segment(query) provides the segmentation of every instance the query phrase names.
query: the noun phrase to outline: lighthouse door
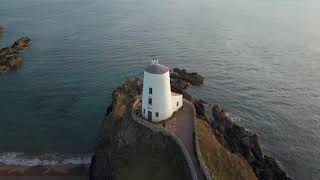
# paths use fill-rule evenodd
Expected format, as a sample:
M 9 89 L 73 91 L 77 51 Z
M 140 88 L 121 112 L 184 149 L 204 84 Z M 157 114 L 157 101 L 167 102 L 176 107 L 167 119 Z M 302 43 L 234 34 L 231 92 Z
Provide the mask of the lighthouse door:
M 152 121 L 152 112 L 150 111 L 148 111 L 148 121 Z

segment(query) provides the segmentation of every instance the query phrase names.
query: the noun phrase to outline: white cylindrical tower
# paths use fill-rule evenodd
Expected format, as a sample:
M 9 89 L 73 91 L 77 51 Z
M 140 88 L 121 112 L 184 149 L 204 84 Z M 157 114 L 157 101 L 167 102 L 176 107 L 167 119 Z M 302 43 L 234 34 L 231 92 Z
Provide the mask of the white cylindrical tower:
M 143 93 L 142 96 L 142 116 L 146 119 L 153 122 L 158 122 L 167 119 L 172 116 L 173 111 L 172 110 L 172 103 L 171 94 L 170 79 L 169 68 L 163 65 L 158 64 L 158 62 L 153 62 L 151 65 L 145 68 L 144 73 Z

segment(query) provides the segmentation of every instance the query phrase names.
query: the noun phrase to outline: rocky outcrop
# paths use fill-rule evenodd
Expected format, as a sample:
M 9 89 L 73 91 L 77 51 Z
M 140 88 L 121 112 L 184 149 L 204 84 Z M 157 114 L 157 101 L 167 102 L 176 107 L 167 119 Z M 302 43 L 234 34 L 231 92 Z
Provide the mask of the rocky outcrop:
M 242 127 L 237 125 L 231 121 L 226 112 L 221 107 L 216 105 L 212 107 L 212 113 L 214 120 L 210 122 L 212 129 L 214 133 L 222 144 L 233 153 L 241 154 L 249 163 L 251 167 L 256 175 L 260 180 L 288 180 L 290 179 L 286 174 L 279 166 L 275 159 L 269 156 L 263 155 L 260 145 L 258 141 L 258 136 L 255 134 L 246 130 Z
M 31 40 L 27 37 L 21 37 L 23 38 L 19 38 L 17 41 L 16 40 L 12 46 L 3 48 L 0 51 L 0 74 L 3 74 L 9 71 L 15 70 L 16 69 L 21 66 L 22 62 L 22 58 L 18 56 L 22 51 L 28 47 L 29 47 L 30 43 Z
M 179 68 L 175 68 L 170 72 L 170 76 L 171 90 L 174 92 L 182 94 L 184 98 L 190 101 L 194 104 L 196 111 L 197 117 L 200 118 L 204 118 L 205 116 L 205 108 L 203 104 L 206 102 L 200 99 L 199 100 L 191 96 L 191 95 L 184 91 L 188 88 L 189 84 L 193 85 L 198 86 L 202 85 L 204 82 L 204 77 L 199 74 L 200 73 L 192 72 L 188 72 L 184 69 L 180 70 Z
M 182 93 L 182 90 L 186 89 L 188 87 L 189 83 L 192 85 L 197 86 L 202 85 L 204 81 L 204 77 L 199 74 L 195 72 L 191 72 L 191 73 L 188 72 L 184 69 L 180 70 L 179 68 L 174 68 L 173 71 L 170 72 L 171 87 L 173 91 L 177 92 Z

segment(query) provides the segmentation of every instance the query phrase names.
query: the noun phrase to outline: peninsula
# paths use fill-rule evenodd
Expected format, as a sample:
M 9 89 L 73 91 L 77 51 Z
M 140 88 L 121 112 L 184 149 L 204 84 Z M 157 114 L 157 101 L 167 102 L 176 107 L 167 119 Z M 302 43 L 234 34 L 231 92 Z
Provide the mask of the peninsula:
M 191 73 L 175 68 L 170 72 L 166 66 L 155 63 L 145 69 L 144 74 L 144 82 L 138 78 L 125 80 L 122 85 L 113 92 L 111 105 L 107 107 L 105 118 L 99 131 L 97 143 L 90 167 L 90 180 L 113 179 L 131 179 L 135 180 L 150 179 L 188 179 L 192 180 L 203 179 L 220 179 L 224 180 L 235 179 L 290 179 L 273 158 L 263 154 L 256 135 L 246 130 L 233 122 L 225 111 L 219 106 L 209 104 L 192 96 L 185 91 L 189 84 L 199 86 L 203 84 L 204 79 L 199 73 Z M 167 104 L 171 109 L 166 107 L 153 107 L 157 98 L 157 93 L 164 94 L 161 104 Z M 183 98 L 183 106 L 179 106 L 180 99 L 170 99 L 180 94 Z M 169 116 L 163 114 L 173 111 Z M 179 107 L 172 110 L 173 105 Z M 165 87 L 169 84 L 169 90 Z M 157 81 L 161 82 L 161 87 Z

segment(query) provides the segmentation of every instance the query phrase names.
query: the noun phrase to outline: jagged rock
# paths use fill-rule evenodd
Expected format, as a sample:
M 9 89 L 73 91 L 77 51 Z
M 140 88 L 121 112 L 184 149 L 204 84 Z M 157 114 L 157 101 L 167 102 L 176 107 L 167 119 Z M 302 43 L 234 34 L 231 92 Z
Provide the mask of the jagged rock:
M 204 78 L 204 77 L 199 74 L 195 72 L 190 73 L 185 70 L 185 69 L 180 70 L 179 68 L 174 68 L 172 72 L 170 73 L 170 77 L 174 79 L 181 79 L 188 82 L 192 85 L 198 86 L 203 84 Z
M 187 89 L 187 88 L 189 85 L 190 84 L 186 81 L 182 79 L 178 78 L 171 78 L 170 81 L 171 86 L 171 90 L 175 92 L 182 93 L 183 90 Z
M 29 47 L 30 41 L 31 41 L 30 38 L 26 37 L 22 37 L 20 38 L 16 41 L 14 43 L 11 47 L 13 49 L 17 49 L 15 50 L 21 51 L 28 47 Z
M 192 101 L 195 107 L 196 111 L 196 113 L 197 117 L 204 118 L 206 117 L 206 112 L 204 104 L 206 104 L 206 102 L 201 99 L 200 100 L 194 99 L 192 100 L 194 101 Z
M 217 136 L 220 142 L 227 148 L 232 152 L 240 154 L 249 162 L 251 167 L 256 175 L 260 180 L 286 180 L 290 179 L 273 158 L 263 155 L 258 139 L 258 136 L 249 131 L 248 131 L 232 122 L 225 112 L 222 107 L 216 105 L 212 107 L 212 111 L 214 119 L 211 124 L 213 131 Z
M 20 38 L 16 41 L 14 43 L 11 47 L 6 47 L 1 49 L 0 52 L 0 74 L 3 74 L 9 71 L 16 69 L 21 66 L 22 62 L 22 60 L 19 56 L 20 52 L 27 48 L 29 45 L 31 40 L 27 37 L 23 37 L 21 38 Z

